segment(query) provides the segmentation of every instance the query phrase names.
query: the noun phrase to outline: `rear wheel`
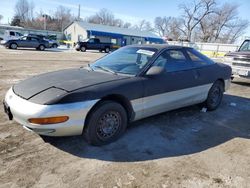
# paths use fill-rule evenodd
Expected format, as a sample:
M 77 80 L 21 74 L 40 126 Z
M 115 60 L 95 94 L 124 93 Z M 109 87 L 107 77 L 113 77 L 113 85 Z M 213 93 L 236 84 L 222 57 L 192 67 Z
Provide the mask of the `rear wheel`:
M 114 141 L 120 137 L 125 131 L 127 126 L 127 114 L 124 108 L 118 103 L 111 101 L 104 101 L 99 104 L 92 113 L 88 116 L 86 127 L 83 134 L 88 143 L 92 144 L 93 145 L 102 145 L 107 144 Z
M 40 45 L 38 48 L 39 50 L 44 51 L 45 50 L 45 46 L 44 45 Z
M 17 44 L 15 43 L 11 43 L 10 45 L 10 49 L 17 49 Z
M 57 48 L 59 46 L 57 44 L 53 44 L 52 47 L 53 48 Z
M 223 82 L 218 80 L 218 81 L 215 82 L 209 91 L 207 99 L 205 102 L 205 104 L 208 110 L 212 111 L 213 110 L 217 109 L 221 102 L 223 97 L 224 87 L 224 86 Z

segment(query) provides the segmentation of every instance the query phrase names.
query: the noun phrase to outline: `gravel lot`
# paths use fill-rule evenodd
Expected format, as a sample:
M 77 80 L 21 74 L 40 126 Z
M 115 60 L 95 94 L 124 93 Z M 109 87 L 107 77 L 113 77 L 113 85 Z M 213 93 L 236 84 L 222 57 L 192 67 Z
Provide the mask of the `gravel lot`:
M 81 136 L 56 138 L 45 141 L 39 136 L 22 128 L 19 124 L 9 121 L 4 113 L 2 104 L 0 104 L 0 187 L 104 187 L 157 187 L 161 188 L 172 187 L 249 187 L 250 181 L 250 81 L 236 79 L 231 88 L 225 95 L 221 107 L 213 112 L 201 112 L 201 106 L 194 106 L 165 113 L 133 123 L 122 138 L 116 142 L 102 147 L 94 147 L 87 145 Z M 0 98 L 3 99 L 7 89 L 17 82 L 21 80 L 40 73 L 67 68 L 79 67 L 104 55 L 96 52 L 89 52 L 83 53 L 72 51 L 65 51 L 59 50 L 42 52 L 34 50 L 8 50 L 0 47 Z

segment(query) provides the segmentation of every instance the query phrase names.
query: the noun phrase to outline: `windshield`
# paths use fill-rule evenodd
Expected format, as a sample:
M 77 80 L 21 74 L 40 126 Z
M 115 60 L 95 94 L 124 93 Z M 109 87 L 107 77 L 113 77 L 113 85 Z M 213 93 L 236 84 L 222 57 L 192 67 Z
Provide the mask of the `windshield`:
M 123 48 L 121 48 L 118 50 L 96 61 L 94 64 L 90 65 L 91 69 L 96 70 L 100 70 L 109 72 L 114 73 L 119 73 L 132 75 L 136 75 L 151 59 L 156 52 L 157 50 L 153 48 L 127 47 Z
M 244 42 L 241 46 L 239 50 L 240 51 L 250 51 L 250 40 L 249 42 L 248 40 Z

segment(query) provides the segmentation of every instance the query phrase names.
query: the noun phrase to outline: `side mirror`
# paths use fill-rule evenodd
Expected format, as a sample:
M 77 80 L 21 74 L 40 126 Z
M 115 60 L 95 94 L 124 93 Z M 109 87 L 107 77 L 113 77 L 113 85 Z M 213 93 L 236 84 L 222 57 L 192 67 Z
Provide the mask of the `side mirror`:
M 146 76 L 155 76 L 163 74 L 165 71 L 166 70 L 162 67 L 158 66 L 154 66 L 150 67 L 150 69 L 146 72 Z

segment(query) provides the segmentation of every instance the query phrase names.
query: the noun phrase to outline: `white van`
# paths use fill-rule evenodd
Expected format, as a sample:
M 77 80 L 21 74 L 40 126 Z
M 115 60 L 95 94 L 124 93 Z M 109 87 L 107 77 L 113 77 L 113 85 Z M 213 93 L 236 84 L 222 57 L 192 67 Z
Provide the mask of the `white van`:
M 19 38 L 24 35 L 19 32 L 11 30 L 6 30 L 3 35 L 0 35 L 1 40 L 2 38 L 1 43 L 5 43 L 6 41 L 14 39 L 14 40 Z

